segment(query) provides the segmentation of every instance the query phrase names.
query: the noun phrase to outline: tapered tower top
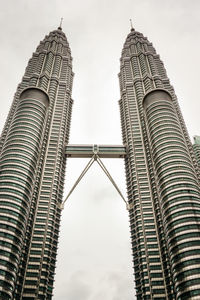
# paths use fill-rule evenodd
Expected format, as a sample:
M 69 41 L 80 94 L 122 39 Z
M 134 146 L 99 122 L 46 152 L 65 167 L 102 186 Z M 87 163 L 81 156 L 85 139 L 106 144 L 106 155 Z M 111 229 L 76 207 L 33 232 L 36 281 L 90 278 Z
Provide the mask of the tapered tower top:
M 130 18 L 130 22 L 131 26 L 130 31 L 127 36 L 124 43 L 122 51 L 121 60 L 121 61 L 125 58 L 132 56 L 132 55 L 138 53 L 143 50 L 145 49 L 143 48 L 147 46 L 141 46 L 144 44 L 152 45 L 147 39 L 141 32 L 135 30 L 135 28 L 133 28 L 132 20 Z M 151 50 L 154 52 L 155 52 L 153 49 Z

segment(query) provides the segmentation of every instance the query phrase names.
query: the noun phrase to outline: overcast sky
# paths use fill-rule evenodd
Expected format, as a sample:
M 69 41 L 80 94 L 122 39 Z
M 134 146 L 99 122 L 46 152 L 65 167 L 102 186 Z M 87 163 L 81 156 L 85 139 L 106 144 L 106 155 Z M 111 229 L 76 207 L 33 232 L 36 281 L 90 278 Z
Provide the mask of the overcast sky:
M 73 95 L 74 102 L 71 128 L 70 143 L 121 144 L 121 134 L 118 101 L 120 96 L 118 83 L 119 63 L 122 47 L 126 37 L 130 30 L 129 19 L 132 18 L 135 29 L 143 33 L 152 42 L 164 62 L 169 77 L 175 88 L 190 136 L 200 134 L 199 118 L 200 110 L 199 88 L 200 84 L 199 74 L 200 66 L 199 54 L 200 50 L 199 30 L 200 26 L 200 0 L 88 0 L 5 0 L 1 0 L 0 15 L 1 41 L 0 54 L 0 73 L 1 95 L 0 126 L 2 128 L 14 95 L 15 90 L 23 75 L 28 61 L 36 47 L 46 34 L 58 27 L 61 17 L 64 17 L 63 30 L 68 38 L 73 58 L 73 70 L 75 74 L 73 89 Z M 128 216 L 124 204 L 111 184 L 98 166 L 94 165 L 69 199 L 62 214 L 62 219 L 54 296 L 54 300 L 135 300 L 133 286 L 131 249 Z M 76 159 L 68 159 L 67 167 L 65 196 L 86 164 L 88 160 Z M 122 160 L 113 159 L 103 161 L 126 196 L 124 173 L 124 165 Z

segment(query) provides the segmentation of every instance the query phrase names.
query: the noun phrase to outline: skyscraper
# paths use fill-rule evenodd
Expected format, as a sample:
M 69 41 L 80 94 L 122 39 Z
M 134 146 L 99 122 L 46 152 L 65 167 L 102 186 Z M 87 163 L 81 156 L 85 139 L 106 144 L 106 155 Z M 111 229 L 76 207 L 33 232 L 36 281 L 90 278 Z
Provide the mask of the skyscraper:
M 53 285 L 60 219 L 65 165 L 66 155 L 75 151 L 75 155 L 82 157 L 101 154 L 105 157 L 121 157 L 126 155 L 125 162 L 128 196 L 128 208 L 129 212 L 137 299 L 150 299 L 155 300 L 174 299 L 179 300 L 200 298 L 200 198 L 198 165 L 177 101 L 173 88 L 170 84 L 163 64 L 152 45 L 143 35 L 132 28 L 125 42 L 122 54 L 119 78 L 121 91 L 120 108 L 124 147 L 72 146 L 64 147 L 68 142 L 72 103 L 71 95 L 73 74 L 71 64 L 72 60 L 68 43 L 60 26 L 57 30 L 51 32 L 39 45 L 29 62 L 22 80 L 17 89 L 0 141 L 0 298 L 21 300 L 52 299 Z
M 198 167 L 183 119 L 177 101 L 173 87 L 171 86 L 162 62 L 152 45 L 143 35 L 132 28 L 126 40 L 122 51 L 120 72 L 119 77 L 121 94 L 120 105 L 123 142 L 127 148 L 127 155 L 125 161 L 130 219 L 130 221 L 137 299 L 200 299 L 200 203 Z
M 63 188 L 65 164 L 65 145 L 68 141 L 72 103 L 71 94 L 73 74 L 71 64 L 72 60 L 68 43 L 65 35 L 60 26 L 57 30 L 53 31 L 40 43 L 29 62 L 22 80 L 17 89 L 11 109 L 1 136 L 0 196 L 0 299 L 51 299 L 52 295 L 54 274 L 58 239 Z

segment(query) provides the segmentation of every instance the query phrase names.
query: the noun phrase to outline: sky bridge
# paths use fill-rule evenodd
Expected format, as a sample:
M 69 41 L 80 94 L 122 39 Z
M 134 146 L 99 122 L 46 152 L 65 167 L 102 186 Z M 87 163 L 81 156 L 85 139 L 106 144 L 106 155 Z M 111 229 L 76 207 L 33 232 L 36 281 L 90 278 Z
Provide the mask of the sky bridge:
M 122 145 L 96 145 L 98 144 L 90 145 L 75 145 L 77 144 L 71 145 L 70 144 L 66 146 L 66 155 L 67 157 L 76 158 L 91 158 L 95 155 L 94 154 L 98 155 L 99 158 L 125 158 L 126 154 L 126 147 Z
M 93 164 L 95 162 L 97 162 L 106 175 L 113 185 L 125 203 L 128 210 L 130 208 L 125 198 L 122 194 L 119 188 L 115 182 L 113 178 L 104 164 L 101 159 L 102 158 L 125 158 L 126 154 L 126 147 L 122 145 L 99 145 L 95 144 L 91 145 L 81 145 L 75 144 L 71 145 L 67 144 L 65 152 L 67 157 L 74 158 L 90 158 L 89 162 L 87 164 L 76 181 L 67 195 L 61 206 L 62 210 L 64 207 L 64 205 L 67 200 L 76 187 L 87 172 Z

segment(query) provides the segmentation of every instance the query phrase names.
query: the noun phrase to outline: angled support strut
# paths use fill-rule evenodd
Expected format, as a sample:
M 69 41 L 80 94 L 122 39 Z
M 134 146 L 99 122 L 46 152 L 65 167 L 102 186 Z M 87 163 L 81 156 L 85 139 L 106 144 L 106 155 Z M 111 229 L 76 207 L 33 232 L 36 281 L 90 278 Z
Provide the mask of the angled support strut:
M 94 162 L 95 160 L 95 154 L 90 160 L 86 166 L 83 170 L 78 178 L 69 192 L 65 199 L 62 203 L 61 205 L 61 209 L 64 209 L 64 205 L 67 200 L 72 193 L 73 191 L 84 176 L 90 168 Z
M 128 210 L 128 203 L 125 199 L 123 195 L 117 185 L 109 172 L 105 166 L 102 161 L 98 156 L 97 154 L 97 158 L 96 160 L 99 165 L 109 179 L 115 188 L 118 192 L 121 197 L 125 203 Z
M 98 148 L 97 150 L 94 146 L 93 151 L 94 154 L 86 166 L 83 170 L 78 178 L 64 200 L 61 205 L 61 209 L 64 209 L 64 205 L 66 201 L 67 201 L 69 197 L 72 193 L 78 184 L 90 168 L 95 161 L 97 161 L 97 162 L 106 175 L 109 179 L 115 188 L 116 189 L 123 200 L 125 202 L 127 210 L 129 210 L 129 205 L 128 203 L 122 194 L 120 190 L 114 180 L 105 166 L 100 158 L 97 153 L 98 153 Z

